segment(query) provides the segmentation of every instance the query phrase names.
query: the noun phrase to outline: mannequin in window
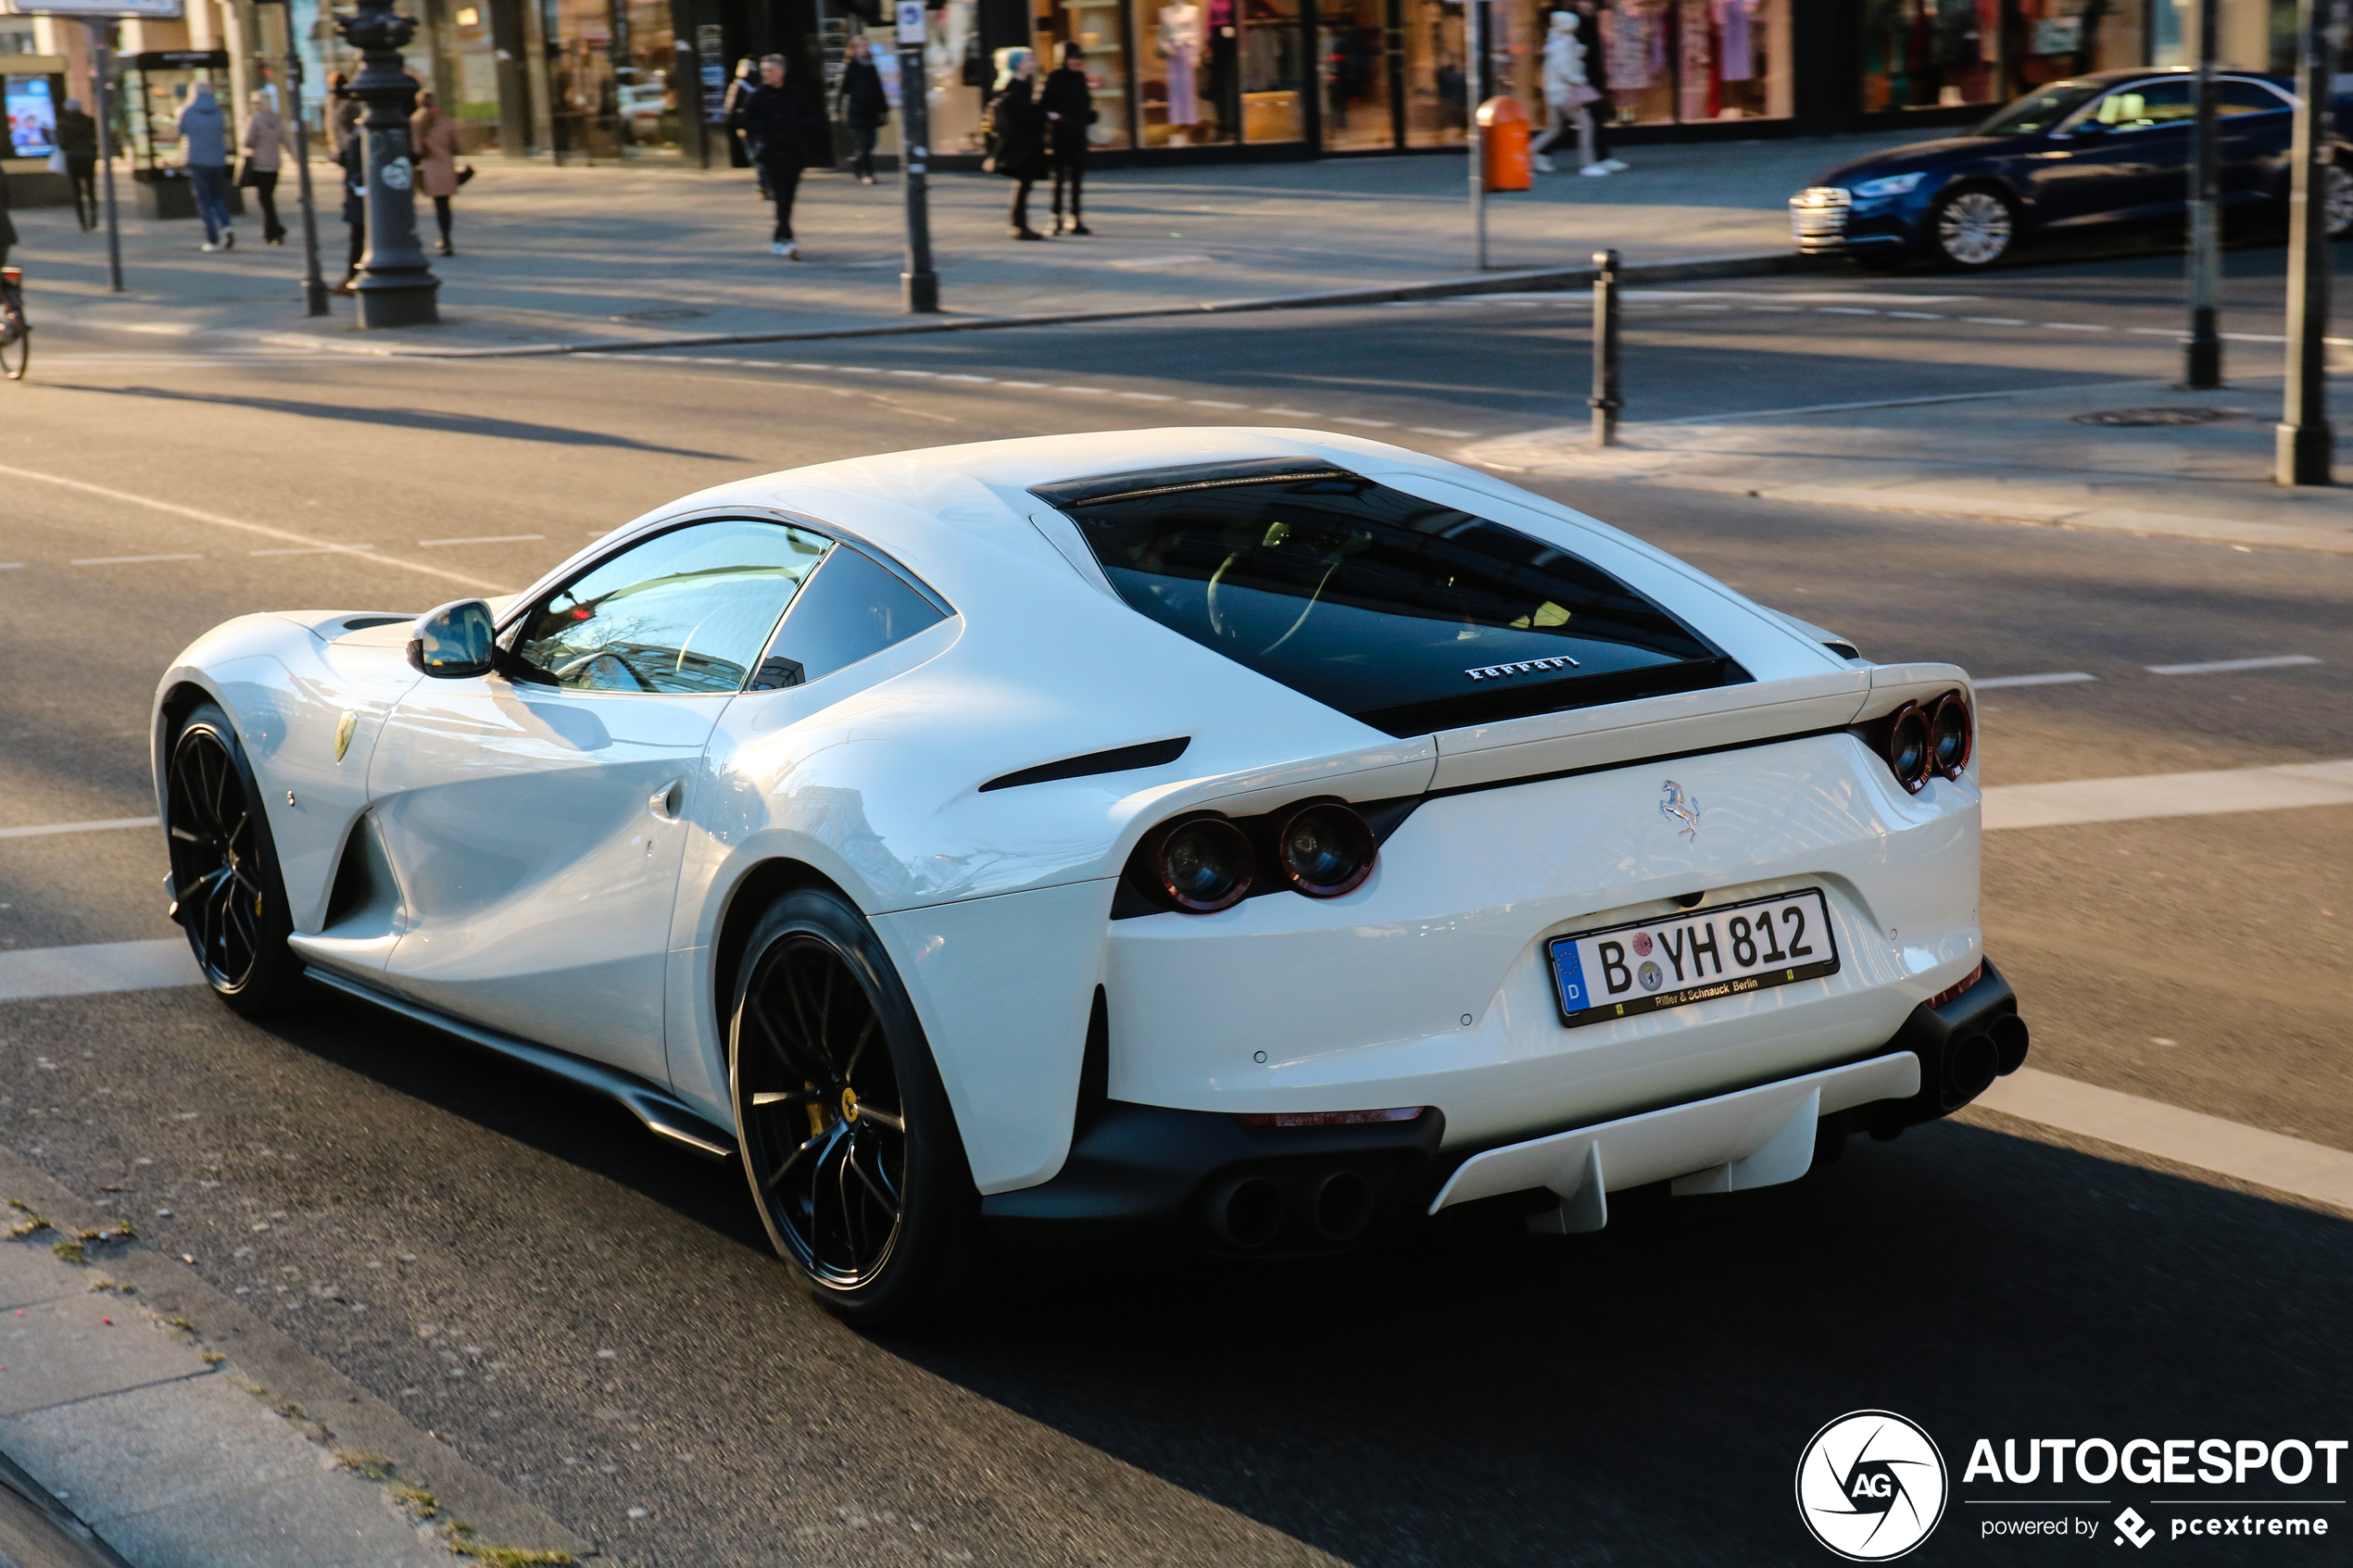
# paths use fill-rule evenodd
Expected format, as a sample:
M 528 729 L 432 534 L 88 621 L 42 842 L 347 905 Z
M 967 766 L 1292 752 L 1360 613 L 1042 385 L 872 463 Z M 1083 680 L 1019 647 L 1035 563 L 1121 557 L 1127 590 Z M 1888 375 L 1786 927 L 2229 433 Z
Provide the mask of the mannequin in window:
M 1605 177 L 1611 172 L 1595 157 L 1593 122 L 1590 106 L 1600 96 L 1589 82 L 1586 68 L 1586 46 L 1579 35 L 1579 19 L 1574 13 L 1553 12 L 1543 50 L 1542 86 L 1550 123 L 1546 135 L 1533 147 L 1535 168 L 1544 173 L 1556 171 L 1548 151 L 1564 136 L 1573 132 L 1577 141 L 1580 175 Z
M 1166 120 L 1173 127 L 1189 127 L 1200 121 L 1200 99 L 1196 73 L 1202 51 L 1202 15 L 1199 6 L 1185 0 L 1166 6 L 1159 11 L 1158 52 L 1166 64 Z

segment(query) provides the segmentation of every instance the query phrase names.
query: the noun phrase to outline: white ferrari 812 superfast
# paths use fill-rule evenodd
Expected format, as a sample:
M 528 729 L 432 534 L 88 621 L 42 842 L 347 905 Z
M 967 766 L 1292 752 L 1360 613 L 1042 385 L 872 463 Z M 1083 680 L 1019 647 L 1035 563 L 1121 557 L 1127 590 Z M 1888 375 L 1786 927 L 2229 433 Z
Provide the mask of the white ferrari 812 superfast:
M 511 596 L 413 611 L 283 611 L 228 621 L 181 654 L 158 684 L 152 738 L 175 915 L 221 999 L 259 1012 L 308 979 L 610 1093 L 659 1135 L 741 1168 L 774 1245 L 837 1312 L 874 1323 L 950 1311 L 993 1238 L 1292 1257 L 1355 1246 L 1400 1216 L 1490 1199 L 1545 1232 L 1603 1226 L 1611 1192 L 1650 1183 L 1703 1195 L 1794 1180 L 1858 1130 L 1883 1136 L 1958 1109 L 2028 1051 L 2014 996 L 1982 949 L 1974 695 L 1955 665 L 1875 663 L 1838 635 L 1764 607 L 1628 534 L 1482 472 L 1366 439 L 1278 429 L 1166 429 L 1005 441 L 836 461 L 717 486 L 648 512 Z

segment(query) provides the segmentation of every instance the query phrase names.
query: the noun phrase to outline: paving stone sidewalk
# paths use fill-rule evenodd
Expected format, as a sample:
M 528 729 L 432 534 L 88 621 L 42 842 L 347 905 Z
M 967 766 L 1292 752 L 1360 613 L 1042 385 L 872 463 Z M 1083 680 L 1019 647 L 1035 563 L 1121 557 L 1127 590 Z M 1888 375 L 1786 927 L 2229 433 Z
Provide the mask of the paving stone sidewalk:
M 511 1564 L 572 1562 L 590 1548 L 201 1282 L 183 1262 L 148 1249 L 6 1152 L 0 1154 L 0 1451 L 135 1568 L 435 1568 L 484 1556 Z
M 899 297 L 903 193 L 892 177 L 873 187 L 827 172 L 805 180 L 795 220 L 808 260 L 769 256 L 768 213 L 748 171 L 632 167 L 577 169 L 485 158 L 457 201 L 457 256 L 435 259 L 444 325 L 361 333 L 350 300 L 338 297 L 325 321 L 303 316 L 299 227 L 286 248 L 262 248 L 257 216 L 239 220 L 235 250 L 205 256 L 195 222 L 125 220 L 126 295 L 107 293 L 103 232 L 82 233 L 65 208 L 17 213 L 35 320 L 111 325 L 167 337 L 215 332 L 377 352 L 397 345 L 486 349 L 686 339 L 715 334 L 851 330 L 908 323 Z M 937 175 L 930 185 L 937 263 L 948 320 L 1194 307 L 1270 297 L 1427 283 L 1473 273 L 1464 157 L 1420 156 L 1290 164 L 1096 171 L 1088 182 L 1089 237 L 1020 244 L 1005 229 L 1006 182 L 986 175 Z M 1904 138 L 1885 136 L 1627 149 L 1632 170 L 1604 179 L 1543 177 L 1533 193 L 1490 198 L 1491 268 L 1502 273 L 1584 267 L 1596 248 L 1615 245 L 1634 264 L 1742 257 L 1779 267 L 1792 262 L 1785 198 L 1836 159 Z M 346 245 L 331 168 L 321 166 L 321 249 L 330 282 L 339 275 Z M 282 182 L 282 207 L 293 224 L 292 180 Z
M 1466 459 L 1509 471 L 1749 495 L 1803 503 L 1862 507 L 2353 555 L 2353 489 L 2282 487 L 2271 482 L 2274 426 L 2280 415 L 2280 377 L 2240 377 L 2226 391 L 2185 393 L 2166 383 L 2116 383 L 2017 394 L 1791 410 L 1705 422 L 1627 423 L 1615 447 L 1593 447 L 1589 424 L 1566 425 L 1475 443 L 1461 454 Z M 2088 423 L 2080 418 L 2131 410 L 2205 422 Z

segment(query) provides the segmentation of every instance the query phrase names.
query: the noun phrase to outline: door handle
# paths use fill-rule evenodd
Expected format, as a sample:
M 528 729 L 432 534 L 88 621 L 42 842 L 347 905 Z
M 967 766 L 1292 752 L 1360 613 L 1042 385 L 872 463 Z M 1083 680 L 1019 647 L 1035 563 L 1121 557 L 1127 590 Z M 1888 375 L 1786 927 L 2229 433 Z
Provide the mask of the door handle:
M 649 796 L 648 804 L 650 813 L 656 818 L 665 822 L 676 822 L 683 801 L 685 779 L 673 781 Z

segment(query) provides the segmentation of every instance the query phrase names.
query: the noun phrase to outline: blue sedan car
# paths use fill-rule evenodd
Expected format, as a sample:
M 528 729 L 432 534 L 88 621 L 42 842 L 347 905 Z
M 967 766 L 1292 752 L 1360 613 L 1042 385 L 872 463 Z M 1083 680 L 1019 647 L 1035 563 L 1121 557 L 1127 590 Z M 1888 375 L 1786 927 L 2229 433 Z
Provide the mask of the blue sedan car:
M 2101 72 L 2049 84 L 2001 110 L 1967 135 L 1916 144 L 1838 165 L 1790 200 L 1793 229 L 1802 254 L 1845 254 L 1867 265 L 1893 265 L 1919 254 L 1964 270 L 1992 267 L 2026 238 L 2104 226 L 2181 220 L 2185 210 L 2195 110 L 2195 78 L 2184 69 Z M 2285 217 L 2295 97 L 2287 78 L 2232 70 L 2218 77 L 2221 209 L 2225 224 Z M 2336 165 L 2342 144 L 2334 137 L 2325 199 L 2329 236 L 2353 233 L 2353 173 Z

